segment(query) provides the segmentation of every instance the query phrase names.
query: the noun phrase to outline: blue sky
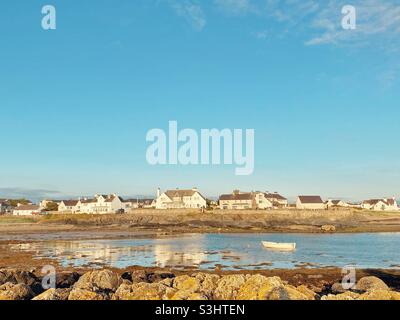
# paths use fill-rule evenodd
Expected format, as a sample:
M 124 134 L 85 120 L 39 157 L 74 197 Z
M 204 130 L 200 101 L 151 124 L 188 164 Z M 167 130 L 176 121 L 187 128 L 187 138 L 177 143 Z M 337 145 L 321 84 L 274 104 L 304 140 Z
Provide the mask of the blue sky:
M 400 195 L 399 107 L 400 95 L 400 3 L 387 0 L 351 1 L 357 9 L 358 30 L 348 31 L 341 29 L 341 11 L 344 1 L 286 0 L 217 0 L 201 1 L 155 0 L 15 1 L 5 0 L 0 11 L 0 132 L 3 155 L 0 159 L 0 196 L 52 197 L 57 198 L 117 191 L 121 195 L 153 195 L 156 189 L 197 187 L 210 197 L 235 189 L 279 191 L 290 198 L 300 194 L 320 194 L 324 197 L 338 197 L 354 199 Z M 149 166 L 146 161 L 146 132 L 153 128 L 167 129 L 169 120 L 177 120 L 180 128 L 244 128 L 255 129 L 255 173 L 245 177 L 235 176 L 233 166 Z M 50 3 L 57 8 L 57 30 L 45 31 L 41 28 L 41 7 Z

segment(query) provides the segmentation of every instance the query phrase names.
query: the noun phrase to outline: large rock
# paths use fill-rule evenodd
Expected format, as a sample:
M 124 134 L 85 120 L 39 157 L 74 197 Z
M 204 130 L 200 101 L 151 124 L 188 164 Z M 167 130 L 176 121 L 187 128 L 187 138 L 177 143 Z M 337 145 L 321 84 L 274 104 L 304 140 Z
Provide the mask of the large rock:
M 195 277 L 199 282 L 200 280 L 200 286 L 199 293 L 208 298 L 208 299 L 212 299 L 213 295 L 214 292 L 217 287 L 217 284 L 220 279 L 220 275 L 211 274 L 199 273 L 195 275 Z
M 109 300 L 109 296 L 108 295 L 104 293 L 100 293 L 84 289 L 78 288 L 74 288 L 70 293 L 68 297 L 68 300 L 83 300 L 87 301 L 92 300 Z
M 34 295 L 34 293 L 31 288 L 27 285 L 22 283 L 18 284 L 16 284 L 8 282 L 0 286 L 0 300 L 30 300 Z
M 30 287 L 35 294 L 43 293 L 43 289 L 41 283 L 37 277 L 32 273 L 27 271 L 21 271 L 14 269 L 2 269 L 4 270 L 0 270 L 0 285 L 7 283 L 20 284 L 24 284 Z
M 391 300 L 400 300 L 400 292 L 391 291 Z
M 214 291 L 213 298 L 217 300 L 232 300 L 236 299 L 236 297 L 240 288 L 246 281 L 246 280 L 245 276 L 241 275 L 227 275 L 229 276 L 224 276 L 219 279 L 216 285 L 216 289 Z
M 287 294 L 287 300 L 314 300 L 314 298 L 310 298 L 305 294 L 299 290 L 295 287 L 293 286 L 287 285 L 283 288 L 286 290 Z
M 1 270 L 0 271 L 0 285 L 2 285 L 6 283 L 21 284 L 25 284 L 29 286 L 31 286 L 39 282 L 37 278 L 33 273 L 25 271 L 20 271 L 13 269 L 3 269 Z
M 56 278 L 56 288 L 63 289 L 69 288 L 71 287 L 79 280 L 80 276 L 77 272 L 67 272 L 63 273 L 57 273 Z
M 160 283 L 136 283 L 131 285 L 123 284 L 119 287 L 113 296 L 113 300 L 170 300 L 177 291 L 177 289 L 172 288 Z
M 173 287 L 178 290 L 187 291 L 191 293 L 198 292 L 200 289 L 201 284 L 199 279 L 187 276 L 188 275 L 182 275 L 184 276 L 179 276 L 174 279 L 173 283 Z
M 110 291 L 115 292 L 122 283 L 122 278 L 116 273 L 109 270 L 103 270 L 99 271 L 94 271 L 86 273 L 82 276 L 79 279 L 74 285 L 74 289 L 82 289 L 96 292 L 101 291 Z
M 254 275 L 249 277 L 246 281 L 240 288 L 236 299 L 241 300 L 270 300 L 270 293 L 275 292 L 274 299 L 276 295 L 280 296 L 280 292 L 276 292 L 275 289 L 284 289 L 284 285 L 279 277 L 270 277 L 268 278 L 264 276 L 260 275 Z
M 380 279 L 376 277 L 372 276 L 367 276 L 369 277 L 364 277 L 360 279 L 357 283 L 357 287 L 356 285 L 357 290 L 363 291 L 380 290 L 389 290 L 389 287 Z
M 154 272 L 150 273 L 147 273 L 147 282 L 152 283 L 162 281 L 162 280 L 175 278 L 175 276 L 173 273 L 167 272 Z
M 334 283 L 331 287 L 331 292 L 334 294 L 339 294 L 347 292 L 349 290 L 344 289 L 342 284 L 340 283 Z
M 370 290 L 360 296 L 358 300 L 400 300 L 400 293 L 388 290 Z
M 46 300 L 59 301 L 63 301 L 68 300 L 69 294 L 70 296 L 71 289 L 57 289 L 51 288 L 39 295 L 32 299 L 33 300 Z
M 315 293 L 315 292 L 304 285 L 301 285 L 297 287 L 297 290 L 302 293 L 306 296 L 308 300 L 316 300 L 319 296 L 319 295 Z
M 267 292 L 260 297 L 260 301 L 262 296 L 262 300 L 279 300 L 277 301 L 286 300 L 291 300 L 291 299 L 288 292 L 286 288 L 282 286 L 283 287 L 275 287 L 266 291 Z

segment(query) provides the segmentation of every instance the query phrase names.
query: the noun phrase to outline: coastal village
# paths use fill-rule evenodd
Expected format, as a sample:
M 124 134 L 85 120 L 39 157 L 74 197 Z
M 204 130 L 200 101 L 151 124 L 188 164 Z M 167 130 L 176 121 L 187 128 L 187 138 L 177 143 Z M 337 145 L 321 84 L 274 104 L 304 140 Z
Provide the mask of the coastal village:
M 333 210 L 343 208 L 376 211 L 400 211 L 400 208 L 395 197 L 370 199 L 358 203 L 354 203 L 339 199 L 330 199 L 324 200 L 318 195 L 299 195 L 294 203 L 290 203 L 286 197 L 276 192 L 263 192 L 259 191 L 245 192 L 235 190 L 229 194 L 222 194 L 217 201 L 208 199 L 196 188 L 190 189 L 173 189 L 162 192 L 159 188 L 155 198 L 149 199 L 138 198 L 134 199 L 125 199 L 116 194 L 97 194 L 90 198 L 84 197 L 66 200 L 44 199 L 37 204 L 25 199 L 0 199 L 0 214 L 4 215 L 25 216 L 31 216 L 47 214 L 123 214 L 133 212 L 137 209 L 147 209 L 162 210 L 197 209 L 203 211 L 218 211 L 222 212 L 230 210 L 274 210 L 278 209 L 309 210 Z

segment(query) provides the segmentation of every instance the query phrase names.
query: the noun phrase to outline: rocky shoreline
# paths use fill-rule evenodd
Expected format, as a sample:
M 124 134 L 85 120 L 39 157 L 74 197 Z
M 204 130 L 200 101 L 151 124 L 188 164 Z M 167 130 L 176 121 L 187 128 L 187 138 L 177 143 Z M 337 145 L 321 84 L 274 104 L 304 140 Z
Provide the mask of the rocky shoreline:
M 311 288 L 303 284 L 296 286 L 290 284 L 277 276 L 270 277 L 259 274 L 224 274 L 224 275 L 196 272 L 190 274 L 176 275 L 171 272 L 154 272 L 143 269 L 120 273 L 108 269 L 91 271 L 80 274 L 76 272 L 62 272 L 56 276 L 56 287 L 46 290 L 42 289 L 42 278 L 33 272 L 14 269 L 1 269 L 0 274 L 0 300 L 160 300 L 400 300 L 400 292 L 396 291 L 376 276 L 367 276 L 359 279 L 355 289 L 349 290 L 344 290 L 341 284 L 337 282 L 323 285 L 319 288 Z

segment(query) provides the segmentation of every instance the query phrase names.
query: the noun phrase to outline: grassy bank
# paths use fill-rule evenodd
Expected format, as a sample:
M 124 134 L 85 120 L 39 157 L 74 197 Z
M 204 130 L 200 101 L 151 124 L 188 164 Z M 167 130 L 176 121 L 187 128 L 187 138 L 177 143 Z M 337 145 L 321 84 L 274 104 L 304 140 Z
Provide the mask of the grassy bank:
M 312 233 L 322 232 L 321 226 L 330 225 L 334 226 L 337 232 L 367 232 L 400 231 L 400 212 L 373 212 L 347 209 L 339 210 L 323 210 L 319 211 L 282 209 L 270 211 L 208 211 L 203 213 L 196 210 L 169 210 L 165 211 L 155 210 L 136 210 L 126 214 L 114 215 L 62 214 L 50 214 L 38 217 L 22 217 L 0 216 L 0 225 L 11 225 L 26 224 L 36 224 L 44 227 L 48 226 L 65 225 L 84 228 L 97 227 L 108 227 L 126 229 L 134 228 L 143 229 L 158 229 L 168 231 L 193 232 L 308 232 Z
M 18 224 L 35 223 L 41 220 L 41 218 L 31 217 L 23 217 L 7 215 L 3 215 L 5 216 L 0 216 L 0 224 L 4 224 L 2 225 L 9 224 Z

